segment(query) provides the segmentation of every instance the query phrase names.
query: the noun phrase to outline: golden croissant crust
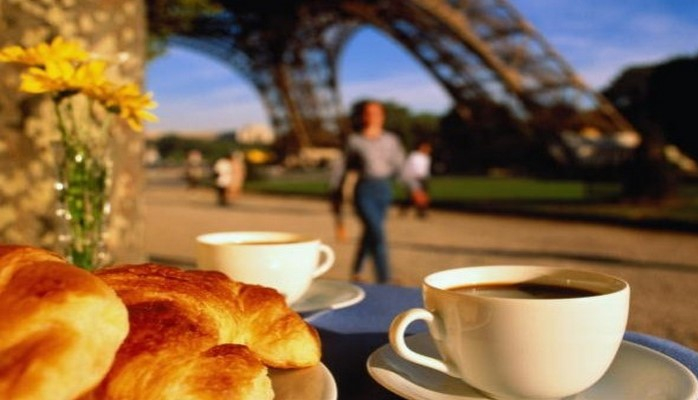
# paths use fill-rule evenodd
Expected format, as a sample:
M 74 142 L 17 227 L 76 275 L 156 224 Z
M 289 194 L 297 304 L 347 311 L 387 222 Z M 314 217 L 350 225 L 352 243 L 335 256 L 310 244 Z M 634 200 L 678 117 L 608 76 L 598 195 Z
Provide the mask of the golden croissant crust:
M 109 370 L 117 350 L 128 333 L 128 320 L 126 308 L 110 287 L 91 273 L 69 264 L 59 256 L 48 251 L 33 247 L 0 245 L 0 399 L 54 400 L 73 399 L 96 386 Z
M 290 368 L 313 366 L 320 362 L 320 340 L 316 331 L 286 305 L 284 298 L 274 289 L 235 282 L 219 272 L 194 270 L 190 271 L 153 264 L 127 265 L 99 270 L 96 274 L 114 289 L 128 308 L 131 331 L 118 352 L 112 368 L 98 389 L 91 394 L 91 398 L 100 399 L 260 399 L 273 398 L 271 383 L 267 375 L 267 367 Z

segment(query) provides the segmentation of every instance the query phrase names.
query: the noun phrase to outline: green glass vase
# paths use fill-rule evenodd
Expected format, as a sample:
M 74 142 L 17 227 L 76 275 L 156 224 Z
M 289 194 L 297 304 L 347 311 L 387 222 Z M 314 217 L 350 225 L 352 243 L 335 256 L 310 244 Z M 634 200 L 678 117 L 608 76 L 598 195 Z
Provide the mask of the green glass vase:
M 81 268 L 91 270 L 101 267 L 109 262 L 110 256 L 106 242 L 110 210 L 110 195 L 112 168 L 111 158 L 104 156 L 103 151 L 95 151 L 88 146 L 78 142 L 68 141 L 55 144 L 54 149 L 56 157 L 57 177 L 55 185 L 57 201 L 56 215 L 58 219 L 58 249 L 68 261 Z

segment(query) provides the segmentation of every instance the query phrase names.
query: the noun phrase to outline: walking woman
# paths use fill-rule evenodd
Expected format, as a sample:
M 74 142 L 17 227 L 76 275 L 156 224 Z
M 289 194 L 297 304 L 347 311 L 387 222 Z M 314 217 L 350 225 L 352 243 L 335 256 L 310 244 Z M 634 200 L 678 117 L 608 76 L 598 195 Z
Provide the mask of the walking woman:
M 354 189 L 353 199 L 355 210 L 363 226 L 362 236 L 355 255 L 352 271 L 352 280 L 359 281 L 362 268 L 368 259 L 372 259 L 375 269 L 376 281 L 380 283 L 391 282 L 391 273 L 389 262 L 386 233 L 384 225 L 388 210 L 392 200 L 392 180 L 398 175 L 405 160 L 405 150 L 396 134 L 384 130 L 385 111 L 381 103 L 374 101 L 365 101 L 355 104 L 352 114 L 358 124 L 356 131 L 348 137 L 342 160 L 333 171 L 330 184 L 334 211 L 342 208 L 338 204 L 341 200 L 342 187 L 348 171 L 357 170 L 358 179 Z

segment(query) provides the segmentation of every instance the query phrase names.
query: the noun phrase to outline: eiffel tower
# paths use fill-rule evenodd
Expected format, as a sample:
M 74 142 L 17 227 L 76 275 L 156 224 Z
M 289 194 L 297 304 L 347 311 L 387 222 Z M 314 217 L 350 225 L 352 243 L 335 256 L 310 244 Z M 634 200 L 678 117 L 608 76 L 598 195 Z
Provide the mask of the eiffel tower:
M 221 10 L 200 16 L 188 31 L 177 34 L 171 41 L 214 56 L 236 69 L 252 82 L 262 99 L 276 132 L 291 139 L 291 151 L 305 147 L 339 144 L 348 132 L 348 122 L 342 106 L 337 71 L 338 55 L 355 30 L 367 25 L 378 29 L 397 41 L 425 67 L 450 96 L 457 112 L 466 117 L 471 111 L 468 105 L 478 98 L 488 98 L 506 106 L 523 121 L 534 121 L 537 112 L 563 106 L 579 115 L 594 116 L 585 120 L 606 135 L 635 130 L 606 99 L 586 86 L 573 70 L 522 15 L 505 0 L 217 0 Z

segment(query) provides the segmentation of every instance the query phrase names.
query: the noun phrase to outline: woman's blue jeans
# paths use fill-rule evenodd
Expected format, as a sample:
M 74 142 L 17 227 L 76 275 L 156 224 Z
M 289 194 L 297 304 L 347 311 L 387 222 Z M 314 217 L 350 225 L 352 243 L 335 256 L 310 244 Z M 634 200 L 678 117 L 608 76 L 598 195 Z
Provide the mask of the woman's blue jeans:
M 392 200 L 392 187 L 389 179 L 372 179 L 362 178 L 357 182 L 354 195 L 354 202 L 356 211 L 363 225 L 363 231 L 360 243 L 354 260 L 353 273 L 358 274 L 368 258 L 372 258 L 375 266 L 376 278 L 379 283 L 387 283 L 390 278 L 390 271 L 388 259 L 387 241 L 384 226 L 386 215 Z

